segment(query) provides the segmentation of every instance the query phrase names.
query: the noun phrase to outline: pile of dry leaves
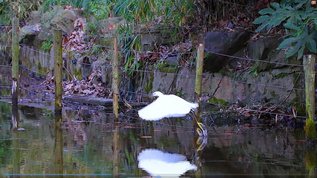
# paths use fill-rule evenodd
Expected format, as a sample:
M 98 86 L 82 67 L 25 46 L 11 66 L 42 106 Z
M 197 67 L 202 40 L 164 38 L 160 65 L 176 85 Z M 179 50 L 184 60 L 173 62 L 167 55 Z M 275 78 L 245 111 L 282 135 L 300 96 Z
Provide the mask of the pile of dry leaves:
M 84 39 L 84 31 L 86 28 L 86 20 L 82 18 L 79 18 L 75 20 L 74 25 L 74 29 L 72 33 L 68 36 L 64 36 L 63 41 L 63 45 L 65 48 L 66 49 L 70 51 L 81 51 L 88 47 L 87 43 Z
M 190 52 L 192 49 L 192 43 L 186 42 L 188 43 L 183 43 L 177 44 L 173 46 L 169 47 L 167 46 L 161 45 L 157 47 L 157 50 L 152 51 L 148 51 L 145 53 L 140 52 L 136 52 L 136 57 L 138 61 L 152 61 L 154 62 L 158 60 L 163 60 L 163 61 L 169 57 L 173 57 L 184 54 L 190 54 Z
M 108 96 L 110 93 L 110 89 L 106 89 L 106 88 L 102 86 L 101 73 L 100 71 L 94 71 L 86 80 L 74 81 L 63 81 L 63 85 L 62 83 L 64 95 L 75 95 L 84 96 L 103 97 Z M 52 77 L 45 80 L 45 81 L 40 84 L 40 86 L 44 87 L 44 89 L 53 93 L 54 93 L 54 77 Z
M 230 112 L 231 111 L 235 111 L 242 115 L 246 117 L 251 117 L 257 119 L 267 119 L 271 120 L 273 119 L 277 122 L 285 118 L 287 118 L 292 119 L 297 118 L 297 108 L 293 106 L 289 108 L 282 108 L 278 105 L 266 106 L 256 106 L 253 108 L 246 107 L 242 107 L 236 104 L 229 107 Z

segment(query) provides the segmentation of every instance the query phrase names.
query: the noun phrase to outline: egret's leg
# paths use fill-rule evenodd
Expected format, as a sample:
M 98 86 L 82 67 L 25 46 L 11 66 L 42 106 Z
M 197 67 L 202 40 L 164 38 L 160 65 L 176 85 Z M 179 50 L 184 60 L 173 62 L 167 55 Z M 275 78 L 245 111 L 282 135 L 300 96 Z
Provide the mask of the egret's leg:
M 198 122 L 198 121 L 195 114 L 194 110 L 191 110 L 190 113 L 194 116 L 192 116 L 196 121 L 197 124 L 199 128 L 196 129 L 198 130 L 196 130 L 200 137 L 201 136 L 207 136 L 207 130 L 205 126 L 200 122 Z

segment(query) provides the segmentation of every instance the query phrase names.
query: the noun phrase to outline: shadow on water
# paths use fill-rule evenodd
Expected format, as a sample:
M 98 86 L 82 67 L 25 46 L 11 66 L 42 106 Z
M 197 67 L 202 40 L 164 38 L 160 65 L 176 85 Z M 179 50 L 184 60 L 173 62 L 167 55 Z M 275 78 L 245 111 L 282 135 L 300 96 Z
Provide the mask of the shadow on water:
M 0 173 L 5 176 L 34 174 L 43 175 L 98 175 L 115 177 L 161 175 L 167 175 L 157 171 L 174 171 L 173 174 L 188 176 L 204 177 L 208 175 L 226 176 L 267 176 L 271 175 L 314 176 L 316 168 L 316 151 L 307 149 L 305 145 L 305 137 L 303 129 L 267 129 L 240 124 L 232 125 L 228 124 L 214 125 L 208 125 L 208 138 L 202 139 L 197 137 L 189 119 L 165 119 L 155 122 L 147 122 L 134 117 L 123 116 L 114 124 L 112 115 L 101 110 L 86 110 L 81 108 L 77 110 L 63 110 L 62 115 L 55 116 L 49 111 L 32 107 L 21 106 L 16 110 L 11 110 L 11 104 L 0 102 L 0 122 L 1 126 L 0 139 Z

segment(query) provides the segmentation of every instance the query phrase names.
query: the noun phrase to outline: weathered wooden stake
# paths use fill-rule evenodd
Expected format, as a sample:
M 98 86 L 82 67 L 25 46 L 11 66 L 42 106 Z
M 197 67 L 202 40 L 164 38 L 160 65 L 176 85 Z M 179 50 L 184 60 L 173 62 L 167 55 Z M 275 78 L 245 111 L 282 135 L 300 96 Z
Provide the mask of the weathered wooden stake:
M 200 104 L 200 100 L 202 87 L 202 78 L 203 68 L 204 50 L 204 44 L 199 44 L 197 52 L 196 65 L 196 71 L 195 88 L 195 102 L 199 104 Z M 196 111 L 196 117 L 198 121 L 200 121 L 199 112 L 200 112 L 199 107 Z
M 304 55 L 303 60 L 304 69 L 305 73 L 305 83 L 306 103 L 306 112 L 308 117 L 306 120 L 305 132 L 308 139 L 312 139 L 316 138 L 315 121 L 314 122 L 315 114 L 315 66 L 316 56 L 314 55 Z
M 19 85 L 19 20 L 17 17 L 13 17 L 12 22 L 12 105 L 17 105 L 18 103 L 18 97 L 19 91 L 18 93 Z
M 62 109 L 62 71 L 63 67 L 62 50 L 62 31 L 60 30 L 54 30 L 54 73 L 55 94 L 55 113 L 61 113 Z
M 116 119 L 118 119 L 118 111 L 119 105 L 118 105 L 119 87 L 119 76 L 118 59 L 118 50 L 117 37 L 114 37 L 113 40 L 113 52 L 112 69 L 112 85 L 113 93 L 112 91 L 113 97 L 113 112 L 115 116 Z

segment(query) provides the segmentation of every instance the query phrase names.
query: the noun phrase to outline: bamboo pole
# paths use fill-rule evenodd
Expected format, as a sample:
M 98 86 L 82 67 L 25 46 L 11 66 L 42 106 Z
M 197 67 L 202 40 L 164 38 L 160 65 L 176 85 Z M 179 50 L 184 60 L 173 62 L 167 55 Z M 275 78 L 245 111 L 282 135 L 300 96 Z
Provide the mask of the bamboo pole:
M 202 44 L 199 44 L 197 52 L 196 65 L 196 70 L 195 87 L 195 102 L 199 104 L 200 104 L 200 100 L 202 87 L 202 78 L 203 68 L 204 50 L 204 44 L 200 43 Z M 200 111 L 198 107 L 195 114 L 198 121 L 200 121 L 199 113 Z
M 62 31 L 60 30 L 54 30 L 54 75 L 55 93 L 55 113 L 61 113 L 62 109 L 62 71 L 63 67 L 62 50 Z
M 316 56 L 314 55 L 304 55 L 303 62 L 305 74 L 305 84 L 306 104 L 306 111 L 308 118 L 306 118 L 306 124 L 305 129 L 306 137 L 309 139 L 315 139 L 316 137 L 315 123 L 314 118 L 315 120 L 315 66 Z
M 18 103 L 18 97 L 19 91 L 18 93 L 19 85 L 19 20 L 17 17 L 13 17 L 12 22 L 12 105 L 17 105 Z
M 118 59 L 118 50 L 117 37 L 114 37 L 113 42 L 113 52 L 112 69 L 112 77 L 113 101 L 113 112 L 115 116 L 116 119 L 118 119 L 118 110 L 119 106 L 118 104 L 119 86 L 119 76 Z

